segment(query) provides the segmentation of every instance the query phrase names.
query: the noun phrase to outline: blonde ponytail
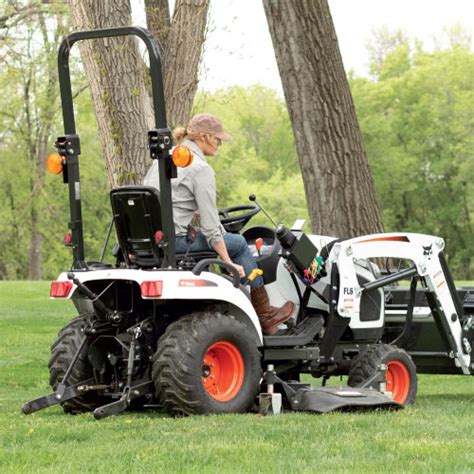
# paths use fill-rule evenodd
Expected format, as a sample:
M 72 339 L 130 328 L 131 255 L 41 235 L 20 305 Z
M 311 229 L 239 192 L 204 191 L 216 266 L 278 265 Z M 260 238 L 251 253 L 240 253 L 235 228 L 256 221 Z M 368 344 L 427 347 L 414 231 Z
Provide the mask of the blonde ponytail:
M 178 145 L 186 138 L 188 134 L 187 130 L 183 127 L 176 127 L 172 132 L 173 139 L 176 145 Z

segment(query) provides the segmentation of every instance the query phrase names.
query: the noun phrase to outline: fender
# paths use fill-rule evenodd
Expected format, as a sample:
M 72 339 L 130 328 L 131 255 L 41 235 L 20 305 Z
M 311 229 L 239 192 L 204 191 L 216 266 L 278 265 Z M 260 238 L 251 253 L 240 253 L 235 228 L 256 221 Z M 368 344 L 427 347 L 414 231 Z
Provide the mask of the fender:
M 234 287 L 232 282 L 221 276 L 210 272 L 202 272 L 198 277 L 189 271 L 146 270 L 135 269 L 105 269 L 101 270 L 75 272 L 74 276 L 82 283 L 98 280 L 126 280 L 136 282 L 141 289 L 143 299 L 164 301 L 169 300 L 207 300 L 227 303 L 237 308 L 243 317 L 248 319 L 249 324 L 255 329 L 259 344 L 263 346 L 263 337 L 258 317 L 251 303 L 249 296 L 240 289 Z M 68 279 L 67 272 L 62 272 L 56 282 L 70 282 L 72 286 L 67 295 L 60 297 L 51 297 L 55 299 L 70 299 L 77 295 L 77 286 Z M 159 295 L 153 296 L 144 295 L 143 285 L 147 282 L 161 282 Z

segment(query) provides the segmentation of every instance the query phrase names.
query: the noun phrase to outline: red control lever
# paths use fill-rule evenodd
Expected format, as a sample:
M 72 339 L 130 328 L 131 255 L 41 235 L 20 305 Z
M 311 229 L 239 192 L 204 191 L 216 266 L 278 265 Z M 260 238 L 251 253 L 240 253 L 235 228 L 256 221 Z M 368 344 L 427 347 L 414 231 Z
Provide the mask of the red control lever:
M 264 243 L 262 238 L 257 238 L 255 242 L 255 245 L 259 256 L 261 256 L 261 251 L 260 251 Z

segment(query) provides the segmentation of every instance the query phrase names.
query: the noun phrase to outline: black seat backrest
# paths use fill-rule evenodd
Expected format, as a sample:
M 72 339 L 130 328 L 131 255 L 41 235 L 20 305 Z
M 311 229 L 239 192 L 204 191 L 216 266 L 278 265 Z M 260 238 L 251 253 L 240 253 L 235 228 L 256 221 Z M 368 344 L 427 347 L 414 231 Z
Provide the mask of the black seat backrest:
M 157 244 L 155 236 L 156 232 L 162 230 L 161 209 L 159 194 L 158 190 L 152 187 L 140 186 L 126 186 L 113 189 L 110 193 L 114 222 L 118 241 L 126 263 L 130 266 L 147 267 L 161 267 L 163 259 L 163 251 Z

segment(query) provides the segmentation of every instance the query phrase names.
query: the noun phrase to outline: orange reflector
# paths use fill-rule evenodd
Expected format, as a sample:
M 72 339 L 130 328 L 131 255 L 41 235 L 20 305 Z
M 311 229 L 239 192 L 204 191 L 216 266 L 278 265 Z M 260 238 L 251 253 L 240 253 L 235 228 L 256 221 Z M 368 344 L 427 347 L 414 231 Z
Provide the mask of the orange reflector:
M 172 155 L 172 159 L 174 163 L 177 167 L 186 167 L 192 164 L 193 160 L 193 155 L 191 151 L 188 147 L 180 145 L 174 148 Z
M 57 153 L 53 153 L 47 156 L 47 168 L 50 173 L 55 174 L 61 174 L 63 171 L 63 157 Z
M 69 294 L 72 288 L 73 284 L 71 281 L 53 281 L 51 284 L 50 293 L 50 297 L 57 298 L 66 298 Z
M 151 298 L 156 297 L 160 297 L 162 294 L 163 282 L 161 281 L 145 281 L 140 284 L 141 292 L 142 296 L 145 297 Z

